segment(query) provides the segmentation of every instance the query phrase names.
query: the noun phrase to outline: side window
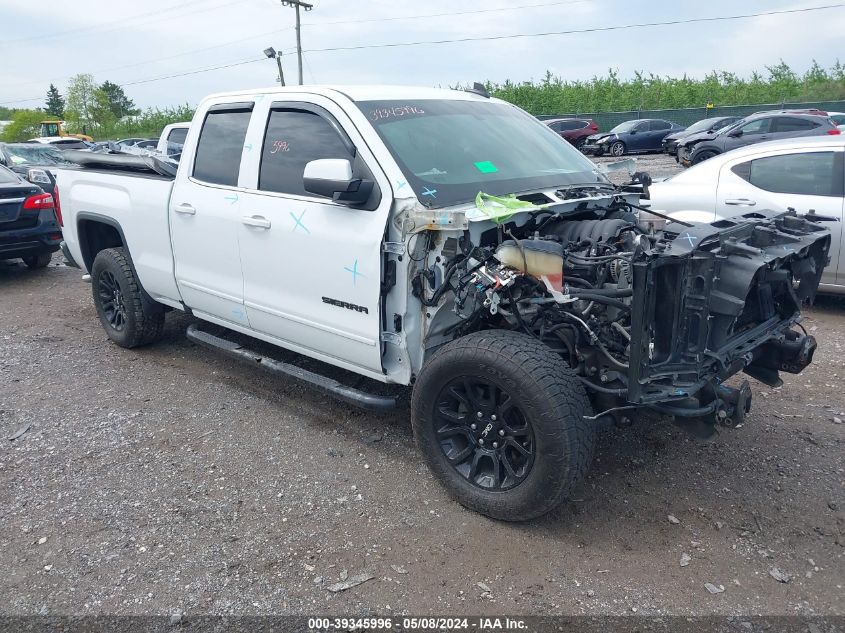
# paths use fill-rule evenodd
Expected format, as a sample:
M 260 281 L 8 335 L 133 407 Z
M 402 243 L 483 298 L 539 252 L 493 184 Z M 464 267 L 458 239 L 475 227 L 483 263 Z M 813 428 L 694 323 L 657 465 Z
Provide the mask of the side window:
M 237 186 L 241 159 L 248 125 L 251 115 L 251 103 L 248 110 L 244 107 L 228 109 L 224 106 L 216 106 L 209 110 L 204 120 L 198 144 L 193 171 L 193 175 L 196 179 L 208 183 L 232 186 Z
M 669 122 L 661 120 L 654 120 L 650 122 L 650 130 L 654 131 L 658 131 L 667 130 L 671 128 L 671 124 Z
M 632 128 L 638 132 L 645 132 L 649 130 L 649 123 L 648 121 L 644 121 L 637 124 L 634 128 Z
M 743 134 L 758 134 L 767 133 L 769 130 L 771 119 L 764 118 L 762 119 L 758 119 L 745 124 L 740 128 Z
M 549 126 L 553 131 L 558 132 L 562 131 L 562 127 L 563 123 L 558 121 L 559 122 L 554 122 L 550 124 L 549 125 Z
M 186 138 L 188 130 L 187 128 L 175 128 L 171 130 L 168 136 L 167 141 L 171 143 L 181 144 L 184 145 Z
M 779 117 L 774 121 L 773 132 L 789 132 L 809 130 L 818 126 L 812 120 L 793 117 Z
M 760 189 L 777 193 L 823 196 L 842 196 L 842 182 L 843 174 L 842 153 L 828 152 L 812 152 L 814 153 L 792 154 L 759 158 L 733 167 L 732 171 Z
M 261 190 L 307 196 L 314 196 L 304 190 L 303 176 L 305 165 L 311 161 L 321 159 L 354 159 L 348 144 L 331 122 L 319 115 L 308 111 L 289 109 L 271 110 L 267 125 L 261 159 L 258 188 Z

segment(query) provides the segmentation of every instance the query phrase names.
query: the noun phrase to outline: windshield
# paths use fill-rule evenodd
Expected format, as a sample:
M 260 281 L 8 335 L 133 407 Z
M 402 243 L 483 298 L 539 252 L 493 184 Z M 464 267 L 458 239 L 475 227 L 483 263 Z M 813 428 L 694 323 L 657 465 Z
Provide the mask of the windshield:
M 61 152 L 51 148 L 37 145 L 28 145 L 6 145 L 4 149 L 9 161 L 11 165 L 30 165 L 65 166 L 75 164 L 62 156 Z
M 685 131 L 691 133 L 709 130 L 710 128 L 717 129 L 725 125 L 725 122 L 716 121 L 714 125 L 714 119 L 705 119 L 697 122 L 687 127 Z
M 495 196 L 574 184 L 608 182 L 580 152 L 541 122 L 513 106 L 504 103 L 456 100 L 418 100 L 412 101 L 364 101 L 357 104 L 373 126 L 397 162 L 420 201 L 428 207 L 443 207 L 473 201 L 480 191 Z
M 609 133 L 623 133 L 628 132 L 636 126 L 639 122 L 638 120 L 634 120 L 621 123 L 610 130 Z

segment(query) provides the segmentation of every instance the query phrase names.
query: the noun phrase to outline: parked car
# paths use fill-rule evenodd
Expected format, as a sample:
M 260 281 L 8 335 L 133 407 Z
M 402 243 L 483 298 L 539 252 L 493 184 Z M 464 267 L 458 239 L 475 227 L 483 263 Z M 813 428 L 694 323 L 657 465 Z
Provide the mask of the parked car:
M 130 138 L 128 139 L 124 139 L 117 141 L 116 145 L 121 145 L 129 147 L 135 147 L 143 149 L 156 149 L 159 139 L 139 138 Z
M 588 137 L 598 132 L 600 127 L 591 119 L 565 118 L 561 118 L 542 121 L 548 126 L 566 140 L 573 144 L 576 148 L 580 149 Z
M 811 360 L 817 343 L 795 327 L 802 303 L 819 283 L 809 272 L 826 260 L 830 232 L 819 223 L 776 212 L 723 228 L 709 224 L 671 225 L 657 232 L 638 223 L 639 193 L 612 185 L 587 158 L 519 108 L 485 94 L 405 86 L 264 88 L 209 96 L 198 105 L 177 171 L 170 177 L 153 160 L 146 166 L 160 175 L 138 172 L 137 157 L 78 152 L 93 167 L 57 172 L 66 218 L 65 239 L 70 258 L 90 274 L 93 304 L 102 327 L 115 344 L 131 349 L 162 338 L 166 308 L 189 312 L 199 321 L 188 326 L 190 340 L 284 377 L 296 377 L 348 403 L 377 410 L 398 404 L 362 379 L 413 387 L 410 408 L 414 439 L 431 471 L 461 504 L 490 516 L 512 521 L 536 518 L 562 503 L 590 466 L 597 425 L 638 409 L 738 425 L 751 407 L 750 384 L 727 380 L 741 370 L 771 385 L 779 383 L 778 371 L 800 372 Z M 228 329 L 356 373 L 362 378 L 356 387 L 226 339 Z M 759 240 L 757 235 L 788 231 L 793 250 Z M 221 327 L 209 333 L 205 321 Z
M 87 149 L 91 147 L 93 143 L 73 137 L 38 137 L 29 140 L 28 143 L 36 143 L 54 146 L 61 149 Z
M 55 178 L 52 172 L 58 167 L 72 167 L 76 164 L 67 159 L 63 152 L 54 147 L 31 143 L 0 143 L 0 164 L 40 187 L 50 194 L 54 193 Z
M 716 133 L 709 139 L 691 137 L 680 143 L 678 150 L 681 164 L 688 166 L 696 164 L 719 154 L 741 147 L 765 141 L 807 136 L 826 135 L 837 135 L 841 133 L 827 115 L 773 113 L 765 112 L 752 115 L 743 119 L 732 126 Z
M 837 126 L 841 130 L 845 130 L 845 113 L 839 112 L 830 112 L 829 116 L 831 119 Z
M 661 150 L 662 142 L 666 135 L 685 129 L 683 127 L 669 121 L 661 119 L 637 119 L 619 124 L 608 132 L 591 135 L 587 139 L 581 149 L 586 153 L 600 156 L 606 153 L 616 156 L 620 156 L 630 153 L 657 152 Z
M 845 255 L 842 251 L 841 244 L 845 207 L 845 136 L 826 136 L 804 137 L 762 143 L 734 150 L 714 157 L 666 180 L 651 184 L 649 207 L 684 220 L 711 222 L 762 209 L 786 210 L 792 208 L 802 215 L 811 212 L 838 220 L 831 226 L 831 262 L 825 269 L 821 279 L 824 290 L 845 295 Z
M 60 210 L 55 206 L 53 197 L 38 186 L 26 180 L 16 173 L 0 165 L 0 260 L 21 258 L 28 268 L 42 268 L 48 265 L 54 252 L 59 250 L 62 239 Z
M 681 131 L 671 133 L 665 137 L 662 142 L 662 148 L 664 152 L 675 157 L 677 162 L 679 160 L 677 156 L 677 146 L 679 141 L 693 134 L 700 133 L 713 133 L 721 129 L 739 121 L 741 117 L 735 116 L 725 116 L 721 117 L 713 117 L 700 120 Z

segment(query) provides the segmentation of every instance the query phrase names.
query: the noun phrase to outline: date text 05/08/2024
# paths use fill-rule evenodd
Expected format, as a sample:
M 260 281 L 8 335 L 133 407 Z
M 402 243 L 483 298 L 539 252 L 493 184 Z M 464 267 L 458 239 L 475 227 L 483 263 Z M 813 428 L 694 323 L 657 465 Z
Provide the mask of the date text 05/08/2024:
M 380 630 L 413 630 L 418 631 L 439 630 L 468 630 L 487 631 L 510 630 L 527 630 L 527 625 L 525 621 L 518 618 L 478 617 L 474 618 L 464 617 L 414 617 L 407 616 L 399 618 L 388 617 L 354 618 L 334 617 L 318 618 L 308 618 L 308 631 L 344 631 L 367 630 L 371 631 Z

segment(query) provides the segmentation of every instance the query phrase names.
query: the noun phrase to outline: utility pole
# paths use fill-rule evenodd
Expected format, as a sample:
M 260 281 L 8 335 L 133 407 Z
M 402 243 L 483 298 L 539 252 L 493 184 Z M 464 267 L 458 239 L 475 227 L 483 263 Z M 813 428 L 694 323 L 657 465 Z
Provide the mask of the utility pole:
M 313 10 L 313 5 L 301 0 L 281 0 L 283 6 L 286 6 L 295 8 L 296 14 L 296 32 L 297 48 L 299 85 L 303 85 L 303 70 L 302 57 L 301 34 L 300 7 L 304 8 L 306 12 Z

